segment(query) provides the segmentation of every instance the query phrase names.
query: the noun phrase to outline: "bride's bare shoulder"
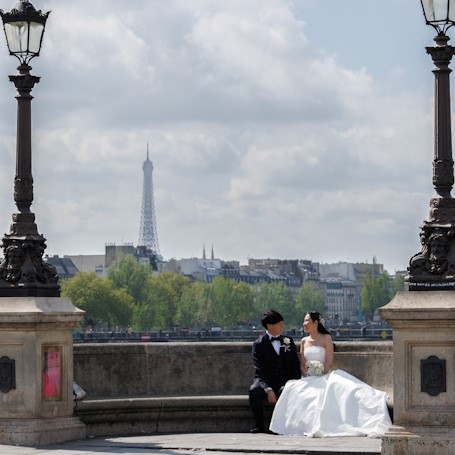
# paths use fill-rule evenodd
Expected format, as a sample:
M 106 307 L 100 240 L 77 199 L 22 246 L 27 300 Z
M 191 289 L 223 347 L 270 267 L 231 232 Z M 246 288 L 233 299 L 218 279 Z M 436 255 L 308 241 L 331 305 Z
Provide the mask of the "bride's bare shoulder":
M 323 339 L 324 343 L 331 343 L 333 342 L 332 337 L 330 334 L 323 334 L 322 337 L 322 341 Z

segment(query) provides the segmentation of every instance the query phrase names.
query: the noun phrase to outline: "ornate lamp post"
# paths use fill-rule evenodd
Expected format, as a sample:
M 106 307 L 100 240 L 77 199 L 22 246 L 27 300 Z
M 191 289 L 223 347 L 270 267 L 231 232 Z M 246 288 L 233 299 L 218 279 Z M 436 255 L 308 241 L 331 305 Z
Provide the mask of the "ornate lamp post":
M 39 55 L 48 14 L 37 10 L 26 0 L 18 2 L 10 12 L 0 11 L 10 54 L 16 56 L 20 62 L 17 75 L 8 77 L 17 89 L 17 130 L 16 171 L 14 183 L 14 196 L 17 212 L 13 213 L 10 233 L 3 236 L 4 261 L 0 263 L 0 357 L 3 367 L 0 372 L 0 403 L 6 404 L 0 407 L 0 444 L 38 445 L 84 438 L 86 434 L 85 425 L 73 416 L 73 329 L 83 320 L 84 312 L 76 308 L 69 299 L 61 298 L 56 269 L 43 262 L 43 253 L 46 247 L 44 237 L 38 233 L 34 214 L 30 209 L 33 199 L 33 190 L 31 140 L 31 91 L 40 78 L 30 74 L 29 60 Z
M 18 93 L 16 163 L 16 173 L 14 183 L 14 198 L 18 212 L 12 215 L 12 222 L 9 234 L 5 234 L 3 241 L 4 259 L 0 266 L 0 296 L 19 296 L 56 297 L 61 296 L 56 269 L 43 261 L 43 254 L 46 247 L 45 238 L 38 233 L 35 216 L 30 209 L 33 199 L 32 154 L 31 147 L 31 91 L 40 78 L 30 74 L 29 60 L 39 55 L 46 23 L 49 12 L 45 13 L 36 10 L 28 0 L 20 0 L 9 13 L 0 10 L 9 52 L 19 59 L 18 75 L 8 77 L 14 84 Z
M 454 182 L 454 164 L 452 156 L 451 119 L 450 94 L 450 62 L 455 52 L 455 48 L 448 44 L 449 38 L 446 34 L 447 30 L 455 23 L 455 2 L 451 0 L 421 0 L 424 14 L 427 23 L 436 29 L 437 34 L 434 38 L 435 46 L 425 48 L 432 58 L 434 65 L 433 72 L 435 76 L 435 135 L 433 169 L 433 182 L 436 194 L 430 201 L 430 210 L 428 219 L 422 223 L 420 236 L 422 247 L 421 252 L 411 257 L 408 269 L 409 273 L 406 279 L 409 285 L 409 290 L 424 290 L 455 289 L 455 199 L 450 195 Z
M 455 23 L 455 0 L 421 0 L 426 22 L 436 29 L 435 46 L 426 48 L 434 63 L 435 89 L 435 134 L 433 168 L 433 182 L 436 193 L 431 199 L 429 217 L 421 226 L 421 251 L 410 259 L 407 279 L 409 291 L 399 291 L 389 304 L 379 309 L 380 315 L 393 329 L 393 400 L 394 404 L 393 425 L 382 438 L 382 454 L 393 455 L 403 454 L 426 455 L 438 449 L 438 453 L 451 453 L 455 443 L 455 396 L 452 392 L 455 386 L 453 349 L 455 341 L 455 200 L 450 194 L 454 184 L 454 165 L 452 153 L 449 65 L 455 52 L 455 48 L 448 44 L 447 30 Z

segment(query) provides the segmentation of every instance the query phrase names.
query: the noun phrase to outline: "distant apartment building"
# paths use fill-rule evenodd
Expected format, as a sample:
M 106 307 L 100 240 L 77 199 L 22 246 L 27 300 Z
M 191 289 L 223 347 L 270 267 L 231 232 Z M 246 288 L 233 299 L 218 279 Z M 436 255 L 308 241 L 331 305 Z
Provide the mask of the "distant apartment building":
M 105 268 L 108 269 L 110 265 L 118 259 L 127 255 L 132 255 L 134 256 L 136 252 L 136 248 L 134 247 L 132 243 L 125 243 L 121 245 L 116 245 L 115 243 L 105 244 Z
M 319 279 L 319 288 L 325 301 L 325 319 L 329 326 L 337 325 L 341 323 L 352 322 L 358 321 L 359 317 L 360 293 L 361 288 L 353 281 L 345 279 L 341 277 L 330 277 Z
M 303 274 L 299 266 L 299 260 L 257 259 L 250 259 L 249 264 L 244 266 L 240 265 L 239 261 L 225 261 L 215 258 L 212 249 L 212 254 L 210 259 L 205 258 L 205 252 L 202 258 L 192 258 L 176 260 L 174 259 L 168 262 L 166 270 L 181 274 L 188 277 L 191 280 L 195 280 L 210 283 L 215 277 L 220 276 L 240 282 L 251 284 L 263 282 L 272 283 L 283 283 L 288 286 L 296 288 L 300 287 L 303 281 Z
M 61 257 L 57 255 L 53 255 L 51 256 L 45 255 L 43 259 L 46 263 L 51 265 L 55 268 L 60 279 L 65 279 L 74 277 L 79 270 L 71 259 L 67 257 Z
M 319 264 L 319 288 L 326 303 L 325 312 L 326 321 L 331 325 L 335 325 L 348 322 L 355 322 L 359 320 L 361 316 L 361 290 L 363 286 L 363 276 L 374 267 L 377 276 L 383 273 L 384 269 L 382 264 L 376 264 L 339 262 L 330 264 Z
M 214 278 L 221 275 L 222 261 L 218 259 L 208 259 L 191 258 L 187 259 L 182 259 L 178 261 L 179 265 L 180 273 L 185 276 L 186 276 L 192 280 L 205 282 L 209 283 L 213 281 Z
M 64 258 L 70 259 L 74 264 L 78 271 L 86 273 L 90 273 L 93 272 L 100 276 L 103 276 L 105 271 L 105 255 L 65 255 Z

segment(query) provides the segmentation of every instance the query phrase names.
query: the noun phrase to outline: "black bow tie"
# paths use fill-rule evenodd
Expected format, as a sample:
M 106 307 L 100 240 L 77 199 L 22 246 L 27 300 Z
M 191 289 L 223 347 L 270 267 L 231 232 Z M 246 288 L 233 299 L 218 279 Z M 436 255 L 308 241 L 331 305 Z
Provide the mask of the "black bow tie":
M 272 337 L 271 336 L 270 341 L 274 342 L 272 341 L 278 341 L 282 342 L 282 338 L 283 340 L 282 336 L 277 336 L 279 337 Z

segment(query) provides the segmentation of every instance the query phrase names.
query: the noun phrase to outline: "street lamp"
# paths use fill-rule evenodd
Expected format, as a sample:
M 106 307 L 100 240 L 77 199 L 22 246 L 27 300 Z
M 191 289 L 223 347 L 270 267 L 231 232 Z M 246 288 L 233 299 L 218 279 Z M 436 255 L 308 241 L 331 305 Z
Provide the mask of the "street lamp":
M 26 64 L 34 57 L 39 55 L 43 37 L 46 22 L 49 12 L 44 14 L 40 11 L 36 11 L 34 7 L 26 0 L 20 0 L 15 6 L 11 12 L 7 13 L 1 12 L 2 19 L 8 47 L 11 55 L 15 55 L 20 60 L 21 64 Z
M 4 260 L 0 264 L 0 296 L 17 296 L 60 297 L 60 291 L 56 269 L 43 261 L 43 254 L 46 247 L 46 239 L 39 234 L 35 222 L 35 215 L 30 209 L 33 199 L 32 154 L 31 149 L 31 91 L 40 78 L 30 74 L 29 60 L 39 55 L 48 14 L 36 10 L 28 0 L 20 0 L 10 12 L 0 11 L 8 47 L 10 54 L 18 58 L 20 64 L 17 69 L 19 74 L 8 77 L 14 84 L 18 92 L 17 119 L 16 172 L 14 183 L 14 196 L 17 212 L 13 213 L 10 232 L 3 237 Z
M 431 55 L 434 65 L 433 73 L 435 77 L 435 125 L 433 171 L 433 182 L 436 194 L 430 201 L 430 210 L 428 219 L 421 225 L 420 239 L 422 247 L 421 251 L 410 259 L 406 280 L 409 290 L 430 290 L 455 289 L 455 201 L 450 194 L 454 184 L 454 164 L 452 156 L 450 89 L 450 62 L 455 52 L 455 48 L 448 44 L 449 38 L 446 34 L 447 30 L 455 23 L 455 0 L 421 0 L 424 15 L 427 24 L 432 26 L 438 32 L 434 38 L 435 46 L 426 48 L 427 53 Z

